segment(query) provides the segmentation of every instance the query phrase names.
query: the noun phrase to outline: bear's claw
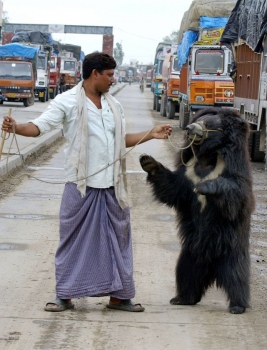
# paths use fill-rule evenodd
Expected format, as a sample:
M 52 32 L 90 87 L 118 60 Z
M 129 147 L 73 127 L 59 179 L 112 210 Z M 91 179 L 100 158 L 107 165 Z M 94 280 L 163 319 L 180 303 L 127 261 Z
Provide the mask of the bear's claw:
M 154 158 L 146 154 L 142 154 L 139 158 L 140 163 L 144 171 L 153 175 L 158 167 L 158 164 Z

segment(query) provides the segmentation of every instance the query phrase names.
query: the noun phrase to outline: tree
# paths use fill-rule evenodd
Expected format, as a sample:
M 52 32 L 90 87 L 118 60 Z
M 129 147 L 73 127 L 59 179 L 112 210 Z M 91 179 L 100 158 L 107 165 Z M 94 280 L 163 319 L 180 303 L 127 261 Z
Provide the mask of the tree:
M 163 39 L 163 41 L 171 43 L 178 43 L 178 35 L 179 31 L 173 31 L 169 36 L 165 36 Z
M 3 11 L 2 18 L 2 28 L 5 28 L 5 24 L 9 22 L 9 20 L 8 15 L 6 11 Z
M 122 65 L 123 61 L 124 53 L 122 48 L 122 44 L 118 43 L 116 43 L 116 46 L 113 51 L 114 53 L 114 58 L 117 64 L 117 66 L 118 66 Z

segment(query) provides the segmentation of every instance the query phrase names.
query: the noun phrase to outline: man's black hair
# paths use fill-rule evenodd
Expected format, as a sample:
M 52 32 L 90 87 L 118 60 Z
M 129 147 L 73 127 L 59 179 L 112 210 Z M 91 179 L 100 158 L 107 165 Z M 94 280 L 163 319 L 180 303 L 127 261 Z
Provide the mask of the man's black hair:
M 83 76 L 83 80 L 89 78 L 93 70 L 96 69 L 100 74 L 104 70 L 115 69 L 116 67 L 116 63 L 115 59 L 111 56 L 105 53 L 96 51 L 85 56 L 82 67 Z

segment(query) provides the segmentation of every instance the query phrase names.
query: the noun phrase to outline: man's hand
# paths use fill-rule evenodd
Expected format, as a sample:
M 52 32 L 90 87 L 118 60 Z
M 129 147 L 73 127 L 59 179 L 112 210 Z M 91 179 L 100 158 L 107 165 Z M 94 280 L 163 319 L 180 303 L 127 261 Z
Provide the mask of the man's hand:
M 28 123 L 21 124 L 17 124 L 15 120 L 11 117 L 7 116 L 4 116 L 4 118 L 1 129 L 6 132 L 8 133 L 12 133 L 14 132 L 19 135 L 30 137 L 35 137 L 39 135 L 40 133 L 39 128 L 34 124 L 30 122 Z
M 6 132 L 11 133 L 13 133 L 13 130 L 14 132 L 17 126 L 17 123 L 16 122 L 12 117 L 8 116 L 4 116 L 4 118 L 1 129 Z
M 158 125 L 152 129 L 151 134 L 153 138 L 158 139 L 166 139 L 171 135 L 172 131 L 172 127 L 168 124 L 164 124 L 162 125 Z

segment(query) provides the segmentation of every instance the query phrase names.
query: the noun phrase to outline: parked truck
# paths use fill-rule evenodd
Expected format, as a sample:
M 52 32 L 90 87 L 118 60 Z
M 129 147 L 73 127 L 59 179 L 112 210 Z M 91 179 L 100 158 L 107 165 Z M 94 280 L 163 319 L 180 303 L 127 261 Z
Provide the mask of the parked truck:
M 232 46 L 235 64 L 232 76 L 234 81 L 235 87 L 234 108 L 238 110 L 251 126 L 250 149 L 251 161 L 265 161 L 265 167 L 267 171 L 266 152 L 267 142 L 266 138 L 267 132 L 267 9 L 265 0 L 238 0 L 227 23 L 221 40 L 224 43 Z M 250 9 L 248 13 L 247 8 Z
M 65 82 L 66 90 L 68 90 L 74 87 L 79 82 L 81 75 L 80 77 L 81 71 L 80 69 L 81 65 L 81 61 L 80 63 L 82 53 L 81 48 L 81 46 L 74 45 L 70 44 L 61 44 L 61 50 L 59 55 L 61 59 L 61 62 L 60 73 L 65 75 Z
M 52 47 L 52 37 L 50 33 L 38 31 L 27 31 L 23 31 L 15 32 L 11 40 L 12 43 L 19 43 L 25 46 L 38 48 L 37 71 L 37 76 L 35 88 L 35 97 L 39 99 L 42 103 L 49 100 L 49 94 L 50 72 L 50 62 Z
M 1 45 L 0 48 L 0 93 L 7 101 L 14 102 L 23 102 L 24 106 L 27 107 L 34 104 L 35 96 L 35 87 L 37 76 L 37 65 L 38 49 L 34 47 L 29 47 L 16 43 L 11 44 Z M 3 104 L 3 99 L 1 99 L 0 104 Z
M 163 92 L 161 97 L 160 114 L 163 116 L 167 116 L 168 119 L 173 119 L 176 112 L 179 112 L 179 98 L 178 98 L 180 87 L 180 71 L 178 66 L 177 49 L 177 45 L 173 44 L 171 48 L 168 51 L 164 59 L 163 64 L 162 72 Z
M 163 62 L 168 50 L 171 49 L 171 44 L 168 42 L 160 42 L 157 46 L 155 54 L 154 62 L 154 66 L 153 83 L 152 82 L 153 89 L 152 91 L 154 96 L 153 97 L 153 109 L 157 111 L 160 111 L 161 96 L 162 96 L 163 91 L 162 72 Z
M 181 129 L 185 129 L 192 115 L 200 109 L 210 106 L 233 106 L 234 96 L 234 85 L 230 75 L 230 71 L 233 58 L 231 50 L 227 46 L 221 45 L 220 40 L 224 27 L 234 6 L 236 1 L 232 1 L 224 2 L 217 0 L 207 2 L 203 0 L 195 0 L 185 14 L 182 20 L 178 38 L 178 48 L 177 52 L 180 71 L 180 87 L 179 96 L 180 102 L 179 121 Z

